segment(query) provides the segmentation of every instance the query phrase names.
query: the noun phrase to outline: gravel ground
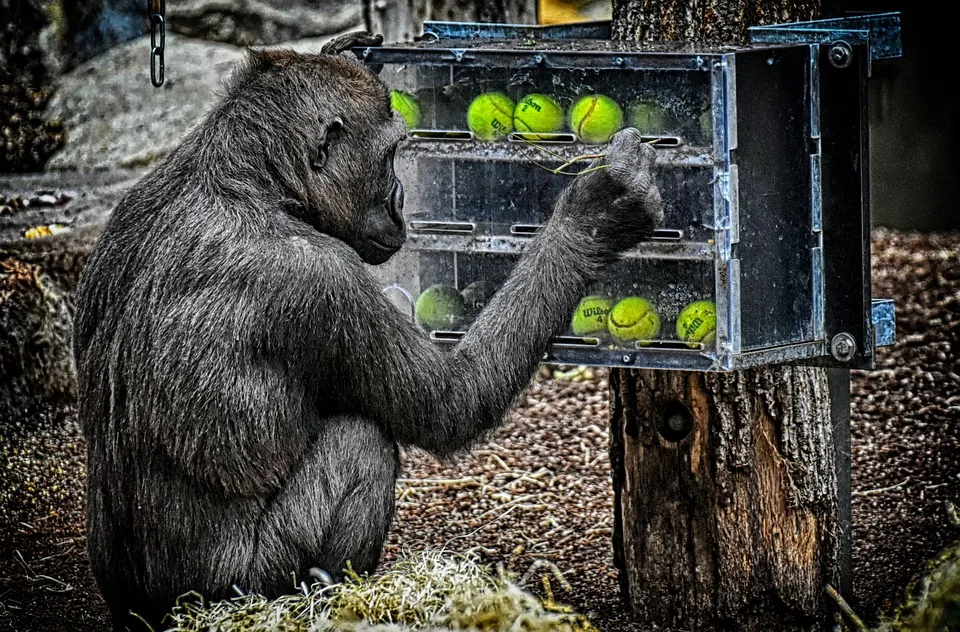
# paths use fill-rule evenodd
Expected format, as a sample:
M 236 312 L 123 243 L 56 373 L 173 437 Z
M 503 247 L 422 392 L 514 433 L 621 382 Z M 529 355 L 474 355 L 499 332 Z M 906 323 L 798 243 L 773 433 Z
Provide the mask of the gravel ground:
M 385 554 L 385 564 L 404 550 L 444 547 L 454 551 L 476 550 L 491 564 L 500 563 L 522 573 L 536 560 L 551 560 L 563 571 L 574 591 L 566 593 L 553 584 L 559 599 L 590 615 L 605 632 L 633 631 L 620 605 L 611 549 L 613 499 L 608 458 L 606 371 L 597 370 L 593 379 L 579 382 L 553 380 L 545 370 L 518 402 L 507 424 L 469 457 L 443 464 L 420 452 L 407 452 L 398 494 L 398 513 Z M 896 299 L 898 343 L 880 351 L 878 371 L 854 372 L 852 398 L 855 609 L 868 618 L 897 597 L 908 580 L 927 560 L 959 535 L 946 521 L 944 501 L 960 502 L 960 258 L 960 234 L 922 236 L 879 230 L 873 234 L 875 296 Z M 0 424 L 0 629 L 61 631 L 105 628 L 106 616 L 83 557 L 82 510 L 83 445 L 71 411 L 53 411 L 21 425 Z

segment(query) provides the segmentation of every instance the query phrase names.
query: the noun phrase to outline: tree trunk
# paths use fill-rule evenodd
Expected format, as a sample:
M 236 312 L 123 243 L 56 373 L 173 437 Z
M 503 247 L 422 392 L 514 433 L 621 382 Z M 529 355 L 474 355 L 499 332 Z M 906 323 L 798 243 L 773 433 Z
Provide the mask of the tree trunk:
M 536 19 L 536 0 L 364 0 L 364 17 L 369 31 L 382 34 L 385 42 L 408 42 L 420 35 L 424 20 L 492 22 L 504 23 L 533 24 Z
M 832 615 L 823 585 L 844 586 L 839 571 L 849 552 L 844 543 L 849 535 L 849 467 L 843 467 L 844 454 L 836 448 L 847 446 L 849 426 L 833 429 L 831 414 L 831 390 L 827 370 L 779 365 L 728 374 L 641 370 L 614 370 L 610 382 L 612 440 L 611 453 L 616 499 L 615 557 L 624 598 L 639 622 L 686 629 L 787 630 L 823 630 Z M 735 44 L 744 42 L 748 25 L 815 19 L 821 9 L 818 1 L 785 2 L 613 0 L 613 35 L 619 39 L 704 41 Z M 838 371 L 837 403 L 844 400 L 847 371 Z

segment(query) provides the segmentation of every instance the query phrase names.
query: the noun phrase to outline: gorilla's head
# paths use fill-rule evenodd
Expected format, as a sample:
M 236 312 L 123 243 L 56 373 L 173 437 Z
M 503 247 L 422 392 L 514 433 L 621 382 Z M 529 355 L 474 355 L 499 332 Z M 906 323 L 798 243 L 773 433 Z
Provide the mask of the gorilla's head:
M 262 170 L 256 178 L 278 192 L 289 211 L 318 230 L 347 242 L 368 264 L 379 264 L 388 260 L 403 244 L 407 235 L 402 210 L 404 190 L 392 167 L 396 150 L 405 133 L 404 120 L 391 109 L 388 89 L 380 79 L 357 62 L 336 54 L 301 54 L 289 51 L 250 51 L 247 62 L 233 75 L 219 115 L 232 118 L 231 133 L 239 135 L 238 151 L 257 152 Z

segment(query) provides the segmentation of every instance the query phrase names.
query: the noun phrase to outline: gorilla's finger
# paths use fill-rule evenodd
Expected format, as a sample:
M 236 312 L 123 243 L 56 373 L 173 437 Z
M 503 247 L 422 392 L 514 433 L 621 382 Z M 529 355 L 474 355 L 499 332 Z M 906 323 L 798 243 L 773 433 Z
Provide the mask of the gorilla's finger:
M 356 31 L 341 35 L 327 42 L 321 49 L 321 54 L 327 54 L 336 55 L 348 50 L 353 47 L 358 46 L 378 46 L 382 44 L 384 37 L 380 34 L 374 34 L 367 31 Z

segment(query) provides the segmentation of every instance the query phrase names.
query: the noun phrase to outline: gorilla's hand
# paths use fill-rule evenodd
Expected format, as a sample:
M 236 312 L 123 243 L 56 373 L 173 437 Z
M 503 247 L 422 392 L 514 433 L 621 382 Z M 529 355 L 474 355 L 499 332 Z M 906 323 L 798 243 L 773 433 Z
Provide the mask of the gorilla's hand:
M 643 142 L 640 132 L 634 128 L 625 128 L 614 135 L 605 152 L 603 159 L 595 161 L 591 166 L 604 167 L 578 177 L 570 192 L 564 210 L 574 217 L 583 230 L 592 236 L 602 248 L 612 255 L 632 247 L 649 236 L 662 222 L 664 217 L 660 193 L 654 177 L 655 151 L 649 143 Z
M 613 137 L 605 157 L 608 166 L 607 173 L 615 182 L 623 187 L 624 191 L 613 203 L 624 213 L 644 213 L 658 226 L 663 220 L 662 204 L 659 191 L 654 178 L 653 170 L 656 158 L 656 153 L 651 144 L 643 141 L 641 133 L 635 128 L 630 127 L 617 132 Z
M 327 42 L 321 49 L 321 54 L 337 55 L 357 46 L 378 46 L 382 44 L 383 40 L 383 36 L 379 34 L 374 34 L 367 31 L 356 31 L 341 35 Z

